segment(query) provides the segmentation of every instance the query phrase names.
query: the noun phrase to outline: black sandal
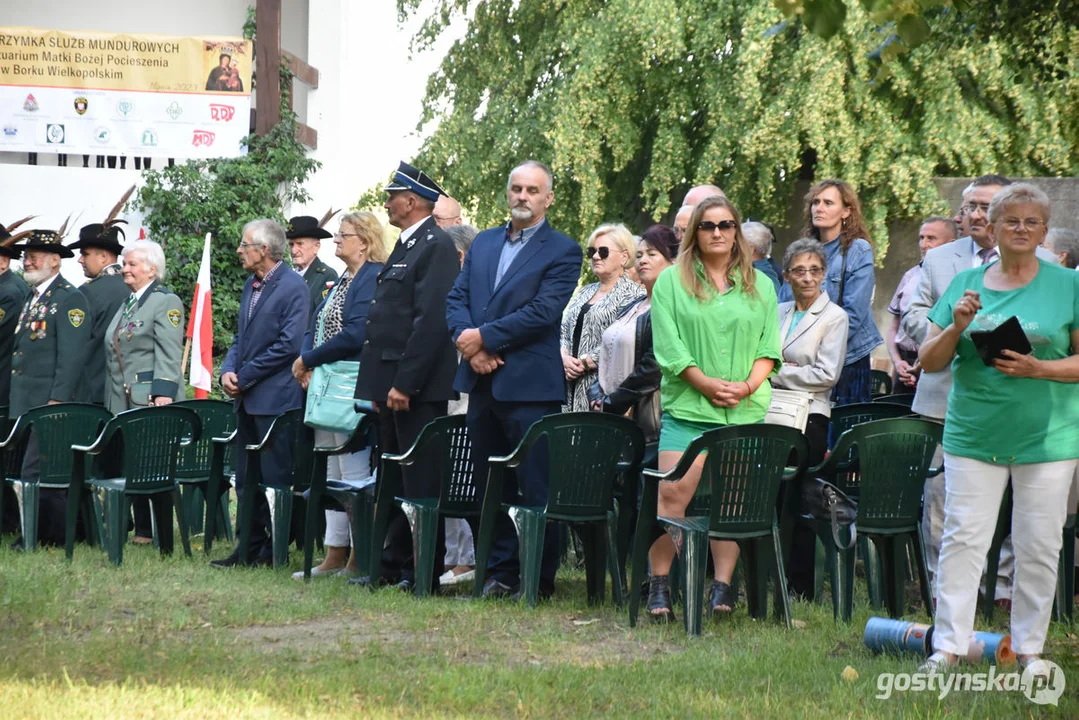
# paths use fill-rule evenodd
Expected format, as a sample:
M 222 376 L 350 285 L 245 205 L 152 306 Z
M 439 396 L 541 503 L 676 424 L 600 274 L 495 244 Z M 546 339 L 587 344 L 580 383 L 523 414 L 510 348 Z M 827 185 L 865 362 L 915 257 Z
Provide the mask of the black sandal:
M 731 614 L 737 601 L 737 595 L 733 587 L 730 584 L 714 579 L 710 596 L 710 606 L 712 609 L 712 614 L 717 617 Z M 730 609 L 722 609 L 717 606 L 725 606 Z
M 647 609 L 653 621 L 661 623 L 674 621 L 675 617 L 672 603 L 669 576 L 654 576 L 650 578 L 647 602 Z M 665 612 L 652 612 L 660 609 Z

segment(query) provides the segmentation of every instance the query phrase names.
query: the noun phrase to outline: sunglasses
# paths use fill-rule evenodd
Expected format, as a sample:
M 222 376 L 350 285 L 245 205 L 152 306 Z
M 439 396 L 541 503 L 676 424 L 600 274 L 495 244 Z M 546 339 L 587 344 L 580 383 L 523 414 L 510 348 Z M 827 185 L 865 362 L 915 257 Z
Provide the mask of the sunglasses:
M 590 260 L 594 258 L 597 253 L 600 259 L 607 259 L 610 254 L 610 249 L 605 246 L 596 247 L 592 246 L 587 248 L 586 253 Z
M 732 220 L 725 220 L 717 223 L 710 221 L 702 221 L 697 224 L 697 229 L 707 232 L 714 232 L 715 229 L 726 230 L 730 230 L 737 227 L 737 223 Z

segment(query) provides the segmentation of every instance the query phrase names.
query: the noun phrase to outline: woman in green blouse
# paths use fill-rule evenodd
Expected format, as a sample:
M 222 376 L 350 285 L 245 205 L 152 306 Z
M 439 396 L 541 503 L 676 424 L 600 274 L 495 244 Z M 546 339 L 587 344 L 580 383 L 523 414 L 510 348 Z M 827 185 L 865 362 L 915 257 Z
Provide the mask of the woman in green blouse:
M 779 369 L 781 360 L 776 291 L 767 277 L 752 267 L 752 251 L 742 234 L 739 213 L 725 197 L 712 197 L 697 205 L 682 240 L 676 264 L 661 274 L 653 289 L 652 312 L 655 354 L 662 371 L 661 395 L 663 411 L 659 445 L 659 470 L 674 469 L 692 440 L 704 432 L 725 425 L 763 422 L 772 395 L 767 379 Z M 651 577 L 648 608 L 655 620 L 673 620 L 668 572 L 676 550 L 666 534 L 650 548 Z M 729 613 L 737 598 L 729 583 L 738 557 L 738 546 L 735 542 L 713 541 L 711 547 L 715 569 L 711 598 L 713 613 Z M 659 516 L 682 517 L 698 485 L 705 458 L 702 454 L 679 482 L 661 484 L 658 502 Z

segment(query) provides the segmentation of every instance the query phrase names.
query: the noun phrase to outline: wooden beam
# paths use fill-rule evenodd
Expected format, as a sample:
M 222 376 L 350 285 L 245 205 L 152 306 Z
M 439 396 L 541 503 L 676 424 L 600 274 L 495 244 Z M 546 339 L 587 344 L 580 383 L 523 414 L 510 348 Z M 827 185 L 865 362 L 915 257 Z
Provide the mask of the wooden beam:
M 287 50 L 282 50 L 282 56 L 283 60 L 287 65 L 292 75 L 314 89 L 317 89 L 319 85 L 319 71 Z
M 256 66 L 257 70 L 256 107 L 256 134 L 265 135 L 279 122 L 281 110 L 281 94 L 279 69 L 281 54 L 280 33 L 282 10 L 282 0 L 256 0 Z
M 296 139 L 302 144 L 312 149 L 317 149 L 317 145 L 318 135 L 317 130 L 302 123 L 297 122 Z

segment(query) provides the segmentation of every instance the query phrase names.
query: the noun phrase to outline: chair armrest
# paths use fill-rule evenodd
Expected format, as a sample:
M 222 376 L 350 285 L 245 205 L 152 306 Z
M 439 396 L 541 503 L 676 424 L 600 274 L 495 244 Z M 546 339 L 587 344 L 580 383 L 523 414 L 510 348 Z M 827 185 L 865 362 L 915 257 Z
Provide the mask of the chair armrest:
M 90 445 L 72 445 L 71 449 L 76 452 L 81 452 L 92 455 L 100 454 L 107 446 L 112 435 L 114 426 L 113 421 L 109 421 L 102 430 L 97 439 Z
M 224 436 L 213 437 L 211 441 L 218 444 L 227 444 L 235 441 L 237 433 L 237 430 L 233 429 L 228 435 Z
M 281 431 L 281 427 L 286 421 L 282 419 L 286 416 L 283 414 L 275 417 L 262 440 L 256 444 L 249 444 L 245 446 L 245 450 L 250 451 L 257 451 L 261 452 L 275 437 Z
M 364 415 L 350 436 L 343 444 L 336 446 L 315 446 L 312 451 L 316 453 L 330 455 L 336 455 L 352 453 L 363 449 L 368 446 L 366 439 L 370 430 L 370 426 L 375 420 L 371 419 L 378 417 L 370 413 L 363 413 Z
M 10 446 L 16 446 L 22 435 L 29 431 L 29 427 L 24 423 L 22 415 L 16 421 L 11 430 L 7 438 L 0 442 L 0 452 L 6 449 Z

